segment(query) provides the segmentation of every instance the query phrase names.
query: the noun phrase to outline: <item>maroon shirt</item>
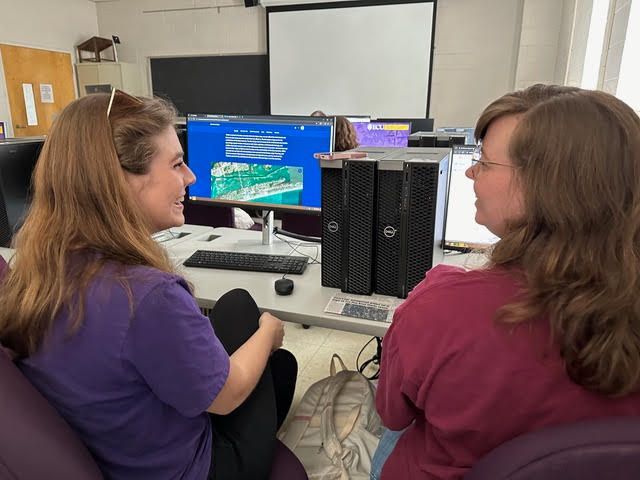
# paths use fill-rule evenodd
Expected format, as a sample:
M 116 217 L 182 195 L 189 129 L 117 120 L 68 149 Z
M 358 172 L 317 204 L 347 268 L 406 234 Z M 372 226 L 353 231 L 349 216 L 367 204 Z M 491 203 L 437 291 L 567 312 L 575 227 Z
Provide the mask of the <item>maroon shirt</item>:
M 1 255 L 0 258 L 0 281 L 4 275 L 5 269 L 8 268 L 7 264 L 3 257 Z
M 456 267 L 442 265 L 432 269 L 398 309 L 384 342 L 380 379 L 376 399 L 377 409 L 385 425 L 392 430 L 407 429 L 383 467 L 381 479 L 460 479 L 478 459 L 502 443 L 521 434 L 552 425 L 599 417 L 640 415 L 640 393 L 613 399 L 591 392 L 572 382 L 567 375 L 557 349 L 549 344 L 549 323 L 542 318 L 528 324 L 512 327 L 498 324 L 493 320 L 497 309 L 513 300 L 518 291 L 517 283 L 509 273 L 498 269 L 466 271 Z

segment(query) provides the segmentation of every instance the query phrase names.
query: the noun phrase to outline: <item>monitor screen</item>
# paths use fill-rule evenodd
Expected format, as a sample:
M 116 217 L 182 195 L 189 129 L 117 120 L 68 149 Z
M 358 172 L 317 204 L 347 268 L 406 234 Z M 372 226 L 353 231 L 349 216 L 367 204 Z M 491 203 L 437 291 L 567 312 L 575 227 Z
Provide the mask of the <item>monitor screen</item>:
M 333 151 L 334 117 L 322 117 L 199 115 L 189 114 L 187 118 L 187 132 L 188 162 L 197 179 L 189 188 L 189 199 L 243 207 L 296 211 L 321 212 L 321 173 L 319 161 L 314 158 L 314 153 Z
M 355 129 L 358 143 L 359 146 L 366 147 L 407 147 L 412 124 L 406 122 L 402 123 L 368 122 L 370 123 L 353 123 Z
M 31 177 L 43 143 L 43 138 L 6 141 L 0 142 L 0 246 L 8 246 L 13 235 L 23 223 L 31 198 Z
M 471 165 L 472 156 L 475 146 L 454 145 L 453 148 L 446 224 L 445 247 L 449 249 L 466 250 L 480 247 L 495 243 L 499 239 L 485 227 L 475 223 L 475 202 L 476 198 L 473 188 L 473 181 L 465 176 L 465 172 Z
M 475 129 L 472 127 L 441 127 L 436 129 L 438 133 L 443 133 L 461 135 L 465 135 L 465 145 L 475 145 L 475 139 L 474 135 Z
M 411 123 L 411 133 L 420 132 L 429 132 L 433 131 L 434 123 L 434 118 L 379 118 L 375 121 L 390 123 L 400 122 L 404 122 Z

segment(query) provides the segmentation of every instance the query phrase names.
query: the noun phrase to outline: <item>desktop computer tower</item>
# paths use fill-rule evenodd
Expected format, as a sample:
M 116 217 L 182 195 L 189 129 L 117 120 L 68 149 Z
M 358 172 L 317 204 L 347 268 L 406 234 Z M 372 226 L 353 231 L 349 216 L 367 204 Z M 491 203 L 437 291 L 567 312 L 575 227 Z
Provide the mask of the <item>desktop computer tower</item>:
M 426 272 L 445 258 L 443 248 L 451 149 L 425 148 L 409 148 L 378 161 L 378 179 L 375 261 L 375 293 L 406 298 L 407 294 L 423 279 Z
M 373 265 L 374 243 L 376 175 L 376 160 L 367 159 L 327 160 L 321 162 L 322 178 L 322 286 L 340 288 L 343 292 L 358 294 L 371 294 L 373 290 Z

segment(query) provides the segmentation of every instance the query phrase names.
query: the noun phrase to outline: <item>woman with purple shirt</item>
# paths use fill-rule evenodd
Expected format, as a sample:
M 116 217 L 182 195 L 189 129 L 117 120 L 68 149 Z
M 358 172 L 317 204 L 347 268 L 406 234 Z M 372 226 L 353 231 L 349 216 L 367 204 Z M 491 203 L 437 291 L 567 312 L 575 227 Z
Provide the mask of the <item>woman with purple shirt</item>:
M 159 99 L 139 99 L 115 90 L 111 95 L 91 95 L 72 102 L 58 117 L 43 148 L 34 175 L 34 198 L 27 218 L 15 240 L 16 254 L 0 285 L 0 343 L 16 352 L 20 369 L 80 435 L 107 478 L 174 479 L 264 479 L 270 470 L 276 431 L 287 413 L 293 394 L 297 367 L 293 355 L 281 349 L 284 332 L 282 322 L 268 313 L 260 314 L 252 298 L 243 290 L 232 290 L 218 301 L 209 318 L 202 315 L 192 293 L 192 287 L 178 273 L 162 247 L 151 238 L 151 233 L 184 224 L 183 203 L 186 189 L 196 179 L 186 164 L 173 125 L 176 113 L 171 105 Z

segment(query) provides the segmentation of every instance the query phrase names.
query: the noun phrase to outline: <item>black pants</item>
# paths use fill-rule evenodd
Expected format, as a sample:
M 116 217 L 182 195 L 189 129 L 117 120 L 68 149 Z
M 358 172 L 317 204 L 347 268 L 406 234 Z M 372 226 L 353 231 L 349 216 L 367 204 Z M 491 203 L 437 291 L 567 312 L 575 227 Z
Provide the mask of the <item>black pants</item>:
M 256 387 L 244 403 L 228 415 L 210 415 L 213 431 L 212 462 L 208 479 L 224 480 L 264 479 L 268 478 L 271 467 L 277 431 L 288 413 L 293 397 L 297 372 L 297 363 L 295 357 L 288 351 L 281 349 L 272 354 Z M 235 289 L 225 294 L 218 300 L 210 314 L 210 318 L 215 332 L 230 356 L 258 330 L 260 313 L 254 300 L 245 290 Z

